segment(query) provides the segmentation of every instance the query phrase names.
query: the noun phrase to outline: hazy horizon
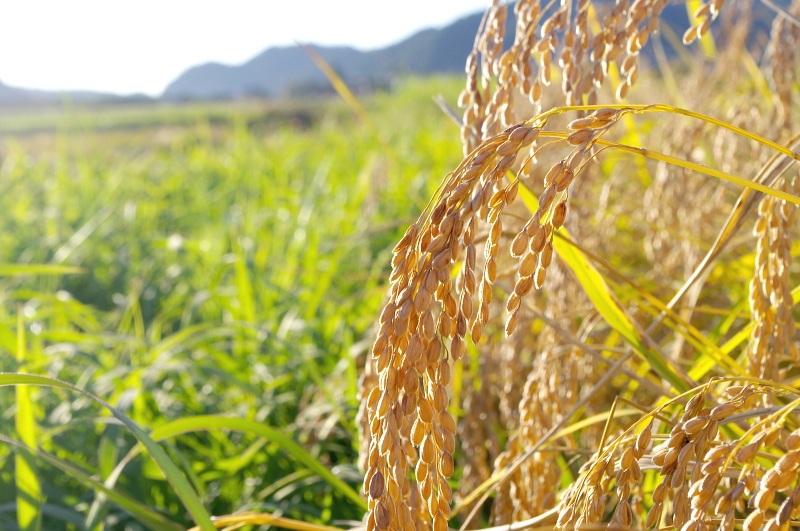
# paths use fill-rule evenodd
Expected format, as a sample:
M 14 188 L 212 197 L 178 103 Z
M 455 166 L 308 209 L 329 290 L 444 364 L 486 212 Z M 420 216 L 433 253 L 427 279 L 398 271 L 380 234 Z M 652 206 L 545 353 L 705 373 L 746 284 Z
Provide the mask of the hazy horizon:
M 0 34 L 0 83 L 27 89 L 107 92 L 121 95 L 140 94 L 157 97 L 175 79 L 190 67 L 211 62 L 235 65 L 244 63 L 272 46 L 288 46 L 297 41 L 327 46 L 349 46 L 363 50 L 376 49 L 398 42 L 423 29 L 442 26 L 486 7 L 488 0 L 426 2 L 414 0 L 386 9 L 385 5 L 363 0 L 346 0 L 335 3 L 314 0 L 302 3 L 269 1 L 233 0 L 223 10 L 214 2 L 178 0 L 162 3 L 150 0 L 133 3 L 109 3 L 96 0 L 80 0 L 68 4 L 49 1 L 8 3 L 0 9 L 4 19 L 21 23 L 7 25 Z

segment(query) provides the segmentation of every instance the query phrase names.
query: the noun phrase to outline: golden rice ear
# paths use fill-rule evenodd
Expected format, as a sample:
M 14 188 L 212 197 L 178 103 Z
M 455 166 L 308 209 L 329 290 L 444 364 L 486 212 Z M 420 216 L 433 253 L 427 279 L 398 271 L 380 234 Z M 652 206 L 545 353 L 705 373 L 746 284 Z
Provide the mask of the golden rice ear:
M 784 202 L 766 195 L 759 204 L 754 231 L 757 240 L 755 268 L 750 287 L 749 299 L 752 318 L 754 323 L 748 348 L 748 371 L 752 376 L 776 381 L 783 378 L 778 364 L 798 361 L 791 348 L 796 326 L 792 310 L 793 301 L 790 295 L 790 285 L 789 272 L 791 268 L 792 256 L 790 251 L 792 244 L 789 228 L 789 216 L 785 214 Z M 783 180 L 782 188 L 787 189 L 786 181 Z
M 519 428 L 495 462 L 496 469 L 519 460 L 527 448 L 531 448 L 557 421 L 559 413 L 571 408 L 578 396 L 571 378 L 572 371 L 576 370 L 581 355 L 576 352 L 557 357 L 553 352 L 544 351 L 534 362 L 535 368 L 529 373 L 513 415 L 519 418 Z M 551 457 L 545 454 L 533 454 L 520 465 L 517 473 L 513 474 L 498 488 L 497 497 L 492 506 L 492 522 L 496 525 L 511 523 L 516 518 L 529 518 L 542 514 L 554 507 L 557 500 L 553 495 L 550 485 L 560 480 L 561 469 Z M 544 411 L 541 404 L 554 404 L 552 410 Z M 552 363 L 559 358 L 560 364 Z
M 648 528 L 665 518 L 677 527 L 697 529 L 710 518 L 720 518 L 725 529 L 729 529 L 737 511 L 747 516 L 744 525 L 755 529 L 768 520 L 770 525 L 784 525 L 791 517 L 797 502 L 797 490 L 790 487 L 797 482 L 800 451 L 779 445 L 787 418 L 778 411 L 764 417 L 759 409 L 748 411 L 754 402 L 748 399 L 763 394 L 775 396 L 784 392 L 779 385 L 765 384 L 738 386 L 732 398 L 713 407 L 703 407 L 706 385 L 694 390 L 695 396 L 685 407 L 680 421 L 673 425 L 668 438 L 647 457 L 646 448 L 652 437 L 653 417 L 663 415 L 674 399 L 648 414 L 607 445 L 582 467 L 580 475 L 568 489 L 559 508 L 558 528 L 571 530 L 584 523 L 596 522 L 603 514 L 590 508 L 605 504 L 608 483 L 602 480 L 607 475 L 615 479 L 617 505 L 611 523 L 630 525 L 638 516 L 629 513 L 632 492 L 642 477 L 638 462 L 648 462 L 660 467 L 660 478 L 652 492 L 652 504 L 643 522 Z M 752 419 L 752 427 L 737 438 L 724 442 L 719 441 L 718 424 L 733 420 L 735 415 L 740 423 L 744 419 Z M 774 450 L 780 457 L 765 464 L 755 458 L 760 450 Z M 646 425 L 635 438 L 630 433 L 646 421 Z M 786 437 L 786 441 L 794 441 L 794 432 Z M 669 498 L 673 500 L 671 507 L 663 502 Z M 617 467 L 610 466 L 616 457 Z M 776 503 L 780 506 L 777 512 L 773 511 Z
M 560 92 L 555 104 L 578 105 L 586 99 L 593 105 L 597 97 L 596 89 L 602 87 L 606 81 L 609 62 L 619 61 L 623 80 L 617 87 L 617 98 L 623 100 L 638 78 L 637 57 L 651 35 L 658 32 L 660 14 L 670 0 L 644 0 L 612 9 L 595 9 L 594 0 L 564 2 L 546 13 L 540 0 L 520 0 L 513 5 L 516 22 L 514 36 L 506 35 L 506 21 L 509 15 L 507 3 L 492 2 L 486 12 L 472 51 L 466 61 L 467 83 L 459 98 L 459 106 L 465 109 L 462 124 L 462 136 L 465 156 L 483 141 L 498 134 L 509 124 L 521 121 L 533 107 L 534 114 L 540 112 L 544 96 L 553 91 L 543 89 L 551 86 L 553 70 L 558 69 Z M 722 0 L 712 0 L 703 4 L 695 13 L 692 26 L 683 37 L 688 44 L 708 31 L 722 4 Z M 528 100 L 529 108 L 519 105 L 517 94 Z M 573 125 L 577 129 L 587 126 L 580 121 Z
M 767 74 L 769 74 L 779 120 L 778 126 L 782 129 L 781 133 L 789 133 L 792 128 L 792 109 L 795 104 L 796 95 L 792 87 L 798 80 L 797 68 L 787 68 L 787 65 L 796 65 L 800 59 L 800 52 L 797 45 L 800 40 L 800 29 L 797 25 L 787 21 L 786 16 L 777 16 L 773 22 L 770 39 L 766 49 L 766 55 L 768 62 Z M 795 4 L 794 9 L 795 19 L 798 13 Z
M 560 172 L 542 196 L 538 211 L 510 242 L 504 235 L 504 215 L 519 198 L 520 180 L 504 183 L 517 155 L 542 128 L 525 123 L 510 127 L 484 142 L 446 179 L 429 211 L 422 215 L 395 248 L 389 300 L 381 313 L 379 332 L 372 350 L 378 382 L 369 394 L 365 426 L 369 426 L 369 451 L 362 461 L 371 467 L 364 489 L 369 496 L 376 528 L 397 511 L 419 514 L 409 497 L 416 487 L 433 527 L 449 517 L 450 493 L 438 486 L 456 471 L 454 458 L 456 425 L 447 410 L 449 402 L 450 365 L 463 359 L 470 341 L 477 345 L 491 316 L 491 302 L 501 245 L 517 262 L 518 277 L 506 303 L 505 335 L 513 335 L 520 321 L 522 300 L 534 287 L 542 288 L 553 255 L 552 232 L 563 224 L 566 215 L 565 194 L 575 175 L 571 169 Z M 591 147 L 600 130 L 580 128 L 566 143 L 576 145 L 568 158 L 561 162 L 580 160 L 584 152 Z M 483 245 L 484 264 L 477 261 L 476 236 L 479 222 L 486 232 Z M 457 262 L 458 272 L 454 283 L 449 272 Z M 408 479 L 412 466 L 417 473 L 413 480 Z

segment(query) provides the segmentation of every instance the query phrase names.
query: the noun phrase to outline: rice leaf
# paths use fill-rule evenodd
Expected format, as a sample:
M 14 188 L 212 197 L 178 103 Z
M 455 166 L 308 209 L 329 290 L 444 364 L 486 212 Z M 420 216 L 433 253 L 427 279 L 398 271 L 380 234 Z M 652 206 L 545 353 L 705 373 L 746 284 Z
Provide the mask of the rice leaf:
M 563 261 L 570 267 L 589 298 L 597 310 L 611 327 L 618 332 L 633 349 L 638 354 L 663 378 L 672 384 L 678 391 L 683 392 L 688 391 L 689 387 L 658 353 L 647 347 L 638 331 L 609 290 L 603 278 L 592 264 L 577 249 L 562 238 L 554 238 L 553 245 L 555 250 Z
M 663 378 L 669 382 L 680 392 L 688 391 L 689 387 L 658 353 L 654 352 L 646 346 L 639 332 L 609 290 L 602 276 L 577 248 L 566 241 L 567 235 L 566 231 L 563 227 L 560 231 L 564 238 L 554 238 L 553 247 L 565 264 L 570 267 L 589 298 L 597 310 L 611 327 L 618 332 L 631 347 Z M 538 205 L 534 195 L 520 182 L 519 195 L 531 212 L 536 212 Z
M 41 529 L 41 507 L 42 497 L 41 486 L 35 461 L 31 452 L 27 450 L 20 450 L 15 457 L 15 476 L 17 511 L 17 520 L 19 527 L 22 531 L 37 531 Z M 27 447 L 36 448 L 36 426 L 33 409 L 33 402 L 30 395 L 30 388 L 23 386 L 18 386 L 15 390 L 15 394 L 17 410 L 15 416 L 15 427 L 18 437 Z M 27 360 L 25 332 L 23 314 L 20 310 L 18 314 L 16 359 L 20 367 L 24 367 Z
M 288 436 L 269 426 L 247 419 L 203 415 L 179 419 L 166 424 L 154 430 L 150 435 L 154 441 L 159 441 L 182 434 L 198 431 L 217 430 L 225 429 L 249 433 L 270 440 L 315 473 L 343 495 L 349 498 L 359 506 L 366 510 L 366 503 L 353 488 L 335 475 L 322 464 Z M 133 447 L 125 458 L 121 461 L 112 477 L 118 477 L 123 466 L 144 449 L 141 443 Z
M 136 500 L 126 495 L 110 489 L 92 477 L 92 475 L 73 464 L 40 449 L 29 447 L 24 444 L 4 436 L 0 434 L 0 442 L 14 446 L 20 451 L 26 451 L 30 452 L 40 459 L 106 497 L 142 523 L 154 531 L 177 531 L 184 529 L 179 525 L 167 519 L 162 515 Z
M 101 399 L 84 390 L 77 388 L 66 382 L 46 377 L 36 375 L 15 373 L 0 373 L 0 386 L 17 385 L 38 385 L 59 388 L 80 393 L 90 398 L 105 407 L 120 421 L 127 427 L 147 450 L 158 465 L 190 514 L 203 531 L 214 531 L 216 528 L 212 522 L 208 513 L 189 483 L 175 464 L 161 447 L 150 438 L 142 429 L 123 413 Z
M 21 275 L 54 275 L 77 274 L 88 272 L 86 268 L 67 266 L 51 264 L 4 264 L 0 263 L 0 277 L 7 277 Z

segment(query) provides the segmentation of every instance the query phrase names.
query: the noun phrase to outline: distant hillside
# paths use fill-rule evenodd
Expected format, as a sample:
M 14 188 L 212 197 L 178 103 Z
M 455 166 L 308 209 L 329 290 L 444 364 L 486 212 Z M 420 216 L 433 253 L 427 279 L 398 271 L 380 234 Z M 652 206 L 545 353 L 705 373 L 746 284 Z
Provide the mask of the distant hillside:
M 153 99 L 145 95 L 120 96 L 115 94 L 89 91 L 48 91 L 7 86 L 0 81 L 0 106 L 27 106 L 50 105 L 59 105 L 67 101 L 75 103 L 109 103 L 143 101 L 148 101 Z
M 367 88 L 384 83 L 393 76 L 402 73 L 426 74 L 454 72 L 462 72 L 466 58 L 471 49 L 482 15 L 477 13 L 459 20 L 444 28 L 424 30 L 399 43 L 382 49 L 363 52 L 350 47 L 313 47 L 350 85 L 358 88 Z M 296 92 L 304 92 L 330 86 L 327 79 L 298 46 L 270 48 L 246 63 L 238 66 L 209 63 L 191 68 L 169 85 L 162 96 L 166 99 L 229 99 L 255 95 L 268 97 L 281 96 Z
M 315 50 L 330 64 L 349 85 L 357 90 L 384 85 L 394 76 L 407 73 L 422 75 L 436 73 L 462 73 L 483 13 L 477 13 L 458 20 L 444 28 L 423 30 L 403 41 L 386 48 L 364 52 L 348 47 L 332 47 L 314 46 Z M 329 83 L 321 72 L 298 46 L 270 48 L 246 63 L 236 66 L 211 63 L 193 67 L 180 76 L 166 88 L 162 98 L 170 100 L 201 99 L 232 99 L 250 96 L 273 97 L 307 93 L 331 89 Z M 689 25 L 685 4 L 668 5 L 662 14 L 662 24 L 670 27 L 675 34 L 682 35 Z M 768 22 L 775 14 L 757 2 L 753 7 L 754 24 L 752 34 L 753 39 L 769 31 Z M 507 35 L 513 35 L 515 22 L 513 10 L 509 9 Z M 652 58 L 652 47 L 646 47 L 643 54 Z M 665 43 L 667 54 L 674 56 L 672 48 Z M 719 20 L 714 29 L 719 30 Z

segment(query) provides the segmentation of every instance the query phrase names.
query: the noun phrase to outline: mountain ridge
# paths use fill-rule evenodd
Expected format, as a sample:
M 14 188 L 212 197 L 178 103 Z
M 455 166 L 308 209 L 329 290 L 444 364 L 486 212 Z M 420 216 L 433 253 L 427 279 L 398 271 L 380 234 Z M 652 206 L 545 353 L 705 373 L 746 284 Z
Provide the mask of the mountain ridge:
M 390 84 L 393 77 L 404 74 L 463 73 L 467 58 L 473 47 L 475 37 L 484 12 L 477 12 L 458 19 L 443 27 L 423 29 L 401 41 L 383 48 L 365 51 L 345 46 L 330 47 L 310 45 L 337 73 L 351 88 L 357 91 Z M 166 100 L 236 99 L 250 96 L 277 97 L 331 90 L 329 82 L 319 69 L 300 47 L 269 47 L 251 60 L 239 65 L 225 65 L 218 63 L 208 63 L 190 68 L 168 85 L 161 97 Z M 668 4 L 661 14 L 661 21 L 680 35 L 690 26 L 686 6 Z M 506 23 L 506 35 L 514 36 L 516 21 L 514 12 L 510 5 Z M 641 54 L 652 61 L 652 47 L 646 47 Z M 666 45 L 667 52 L 672 56 L 676 55 L 670 46 Z M 506 39 L 506 47 L 510 46 L 512 38 Z M 610 6 L 614 0 L 605 0 Z
M 116 103 L 153 101 L 151 97 L 144 94 L 121 95 L 97 91 L 85 90 L 69 90 L 57 91 L 27 88 L 18 87 L 7 85 L 0 81 L 0 106 L 28 106 L 62 104 L 67 101 L 75 103 Z
M 363 51 L 347 46 L 309 45 L 327 61 L 346 82 L 357 90 L 387 83 L 392 76 L 408 73 L 423 75 L 438 73 L 454 73 L 463 71 L 467 55 L 471 51 L 482 13 L 476 13 L 459 19 L 444 27 L 424 29 L 397 43 L 378 49 Z M 250 96 L 275 97 L 328 88 L 328 82 L 324 75 L 299 46 L 269 47 L 242 65 L 226 65 L 219 63 L 208 63 L 190 68 L 169 84 L 161 96 L 167 100 L 206 99 L 232 99 Z M 513 31 L 513 17 L 509 17 L 508 30 Z
M 299 46 L 280 46 L 268 48 L 244 63 L 237 65 L 209 62 L 191 67 L 170 82 L 158 99 L 142 95 L 125 96 L 89 91 L 45 91 L 12 87 L 0 83 L 0 105 L 21 105 L 47 103 L 62 103 L 65 99 L 75 102 L 121 102 L 162 100 L 167 101 L 238 99 L 250 97 L 271 98 L 289 96 L 300 96 L 331 91 L 330 82 Z M 466 59 L 471 51 L 483 13 L 479 12 L 458 19 L 443 27 L 423 29 L 396 43 L 382 48 L 364 51 L 348 46 L 328 46 L 310 45 L 343 79 L 356 93 L 390 85 L 394 77 L 406 74 L 423 75 L 450 73 L 463 73 Z M 689 25 L 685 6 L 669 4 L 662 13 L 661 20 L 680 36 Z M 765 31 L 769 33 L 769 15 L 774 13 L 757 3 L 752 13 L 755 24 L 748 39 L 755 42 Z M 514 35 L 515 19 L 513 9 L 508 11 L 506 35 Z M 647 46 L 642 53 L 645 59 L 652 58 L 652 46 Z M 665 42 L 667 53 L 674 57 L 674 50 Z M 713 28 L 717 32 L 718 23 Z

